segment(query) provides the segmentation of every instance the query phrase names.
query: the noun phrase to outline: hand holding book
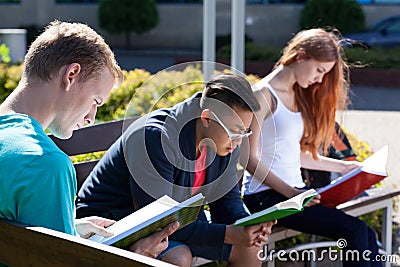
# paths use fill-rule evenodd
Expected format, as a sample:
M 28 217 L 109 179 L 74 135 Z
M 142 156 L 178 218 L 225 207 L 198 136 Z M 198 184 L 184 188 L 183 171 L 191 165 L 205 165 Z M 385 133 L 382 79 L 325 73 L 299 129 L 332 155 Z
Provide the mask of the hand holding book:
M 153 258 L 155 258 L 163 251 L 168 248 L 168 237 L 179 228 L 179 222 L 175 221 L 176 222 L 171 223 L 159 231 L 148 236 L 140 239 L 131 245 L 129 248 L 130 251 L 143 255 Z
M 204 199 L 203 195 L 200 193 L 180 203 L 167 196 L 164 196 L 157 200 L 125 217 L 109 227 L 108 230 L 114 232 L 114 235 L 110 237 L 103 237 L 96 234 L 88 239 L 94 241 L 104 244 L 122 248 L 127 248 L 136 241 L 140 239 L 156 232 L 160 229 L 175 221 L 179 221 L 179 228 L 181 228 L 196 220 Z
M 321 204 L 332 208 L 351 199 L 382 180 L 387 177 L 387 168 L 388 146 L 386 145 L 364 161 L 362 162 L 361 167 L 357 168 L 338 178 L 333 181 L 328 185 L 319 189 L 317 191 L 321 196 Z

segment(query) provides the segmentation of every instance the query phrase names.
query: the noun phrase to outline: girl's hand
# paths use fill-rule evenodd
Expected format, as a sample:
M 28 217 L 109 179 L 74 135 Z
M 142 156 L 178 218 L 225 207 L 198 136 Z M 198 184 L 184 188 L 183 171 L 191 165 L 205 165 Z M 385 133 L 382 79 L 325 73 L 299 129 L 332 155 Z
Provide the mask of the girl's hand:
M 354 169 L 362 167 L 362 163 L 357 161 L 343 161 L 343 170 L 341 171 L 344 175 L 345 174 L 349 172 Z

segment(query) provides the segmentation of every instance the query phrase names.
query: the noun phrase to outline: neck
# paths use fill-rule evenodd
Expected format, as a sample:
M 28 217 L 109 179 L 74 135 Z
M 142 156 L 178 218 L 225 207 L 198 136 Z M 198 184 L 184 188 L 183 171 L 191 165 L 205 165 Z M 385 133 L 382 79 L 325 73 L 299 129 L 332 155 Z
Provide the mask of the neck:
M 279 65 L 273 72 L 266 77 L 273 88 L 286 91 L 292 91 L 292 89 L 296 81 L 293 72 L 292 67 L 288 66 Z
M 196 135 L 196 157 L 197 159 L 200 154 L 200 145 L 201 141 L 204 139 L 203 130 L 202 132 L 203 126 L 201 122 L 201 119 L 197 119 L 196 122 L 196 131 L 195 129 Z
M 0 106 L 0 115 L 10 114 L 17 113 L 21 114 L 25 114 L 32 117 L 38 121 L 42 126 L 45 130 L 49 124 L 52 119 L 52 116 L 54 108 L 54 96 L 53 91 L 50 84 L 35 80 L 27 84 L 26 79 L 22 79 L 17 87 L 7 98 Z

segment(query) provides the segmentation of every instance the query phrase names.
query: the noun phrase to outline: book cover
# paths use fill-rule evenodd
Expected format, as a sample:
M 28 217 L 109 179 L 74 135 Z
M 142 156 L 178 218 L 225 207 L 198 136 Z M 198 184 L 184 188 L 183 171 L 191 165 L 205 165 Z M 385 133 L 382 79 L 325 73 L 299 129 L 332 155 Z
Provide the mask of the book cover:
M 271 221 L 282 218 L 301 211 L 304 209 L 305 205 L 315 197 L 317 193 L 314 189 L 310 189 L 289 199 L 285 201 L 278 203 L 271 207 L 238 220 L 236 221 L 234 225 L 241 226 L 248 226 Z
M 180 223 L 179 229 L 187 225 L 196 220 L 204 200 L 204 196 L 200 193 L 180 203 L 165 195 L 153 202 L 111 225 L 108 229 L 114 232 L 114 236 L 108 237 L 102 237 L 96 234 L 90 237 L 89 240 L 121 248 L 125 248 L 129 246 L 139 239 L 147 236 L 157 231 L 172 222 L 177 221 Z
M 321 204 L 332 208 L 353 198 L 372 186 L 379 182 L 388 176 L 387 171 L 388 145 L 386 145 L 362 162 L 362 166 L 353 170 L 346 174 L 334 180 L 328 185 L 319 189 L 317 192 L 321 195 Z

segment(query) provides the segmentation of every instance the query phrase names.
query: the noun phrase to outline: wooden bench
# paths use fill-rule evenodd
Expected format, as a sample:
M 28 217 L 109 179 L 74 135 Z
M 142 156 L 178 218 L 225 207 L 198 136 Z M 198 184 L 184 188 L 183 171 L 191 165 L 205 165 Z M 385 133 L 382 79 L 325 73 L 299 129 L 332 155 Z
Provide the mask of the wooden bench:
M 61 140 L 52 136 L 51 137 L 60 148 L 70 156 L 93 152 L 103 151 L 107 150 L 112 143 L 119 137 L 124 129 L 138 117 L 122 120 L 98 124 L 75 131 L 73 137 L 67 140 Z M 400 195 L 400 190 L 390 189 L 385 190 L 381 189 L 368 190 L 369 195 L 361 198 L 344 203 L 338 207 L 347 213 L 356 216 L 368 213 L 379 209 L 383 209 L 383 214 L 382 237 L 383 235 L 382 246 L 383 250 L 387 251 L 387 254 L 391 254 L 392 232 L 392 213 L 393 197 Z M 275 249 L 275 243 L 281 240 L 300 234 L 300 232 L 284 228 L 275 227 L 269 239 L 269 249 Z M 87 162 L 74 164 L 77 174 L 79 188 L 97 162 L 97 160 Z M 292 249 L 299 249 L 297 250 L 335 245 L 335 242 L 314 243 L 302 244 Z M 274 260 L 264 263 L 268 266 L 274 266 Z M 79 239 L 80 243 L 85 245 L 89 241 Z M 198 259 L 196 265 L 204 262 Z M 109 248 L 114 251 L 115 248 Z
M 57 145 L 60 149 L 64 151 L 67 155 L 72 156 L 96 152 L 106 151 L 121 135 L 124 129 L 125 129 L 134 121 L 140 117 L 135 117 L 131 118 L 128 118 L 124 120 L 118 120 L 105 123 L 96 124 L 92 126 L 82 128 L 74 132 L 73 136 L 69 139 L 65 140 L 50 135 L 50 137 Z M 78 190 L 95 165 L 97 164 L 98 160 L 92 160 L 74 164 L 77 178 Z
M 175 266 L 154 259 L 113 247 L 92 242 L 85 239 L 56 231 L 40 227 L 32 227 L 4 220 L 0 220 L 0 262 L 10 266 L 29 266 L 33 267 L 52 266 L 83 266 L 88 267 L 111 266 L 126 267 L 130 266 L 134 267 L 139 266 L 159 266 L 170 267 Z

